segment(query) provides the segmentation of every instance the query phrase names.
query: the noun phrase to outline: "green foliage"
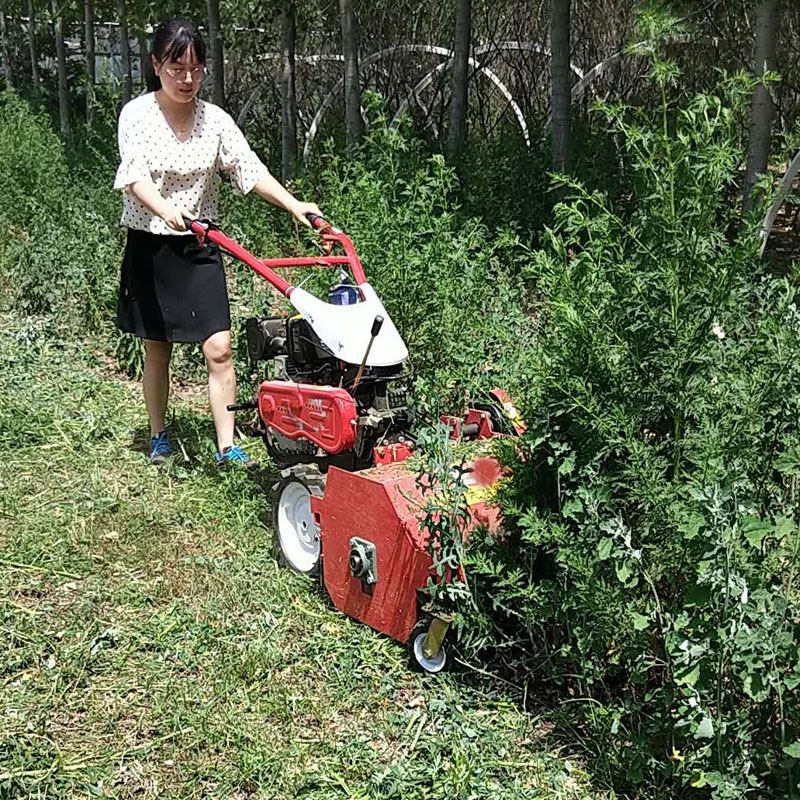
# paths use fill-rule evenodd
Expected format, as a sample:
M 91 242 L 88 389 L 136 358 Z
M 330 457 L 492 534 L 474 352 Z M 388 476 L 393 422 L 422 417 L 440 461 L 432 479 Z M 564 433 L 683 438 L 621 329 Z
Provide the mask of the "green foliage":
M 325 212 L 354 238 L 367 274 L 408 345 L 413 366 L 421 379 L 420 393 L 450 406 L 460 404 L 465 394 L 502 384 L 516 387 L 525 381 L 519 357 L 531 340 L 532 328 L 524 312 L 522 283 L 517 274 L 525 251 L 514 234 L 504 230 L 492 236 L 481 221 L 458 213 L 456 177 L 440 155 L 424 156 L 421 145 L 402 130 L 389 129 L 379 113 L 357 158 L 345 158 L 327 150 L 319 175 L 317 195 Z
M 491 230 L 516 227 L 524 241 L 536 241 L 548 220 L 555 198 L 550 179 L 550 150 L 547 130 L 530 130 L 531 142 L 527 147 L 517 126 L 504 128 L 488 139 L 470 142 L 461 168 L 459 194 L 463 202 L 463 210 L 466 215 L 478 218 Z M 594 189 L 604 191 L 615 197 L 628 191 L 626 175 L 620 173 L 614 140 L 608 133 L 577 113 L 571 123 L 571 139 L 581 144 L 571 156 L 571 171 Z
M 465 535 L 469 522 L 469 507 L 467 497 L 467 487 L 463 479 L 467 471 L 465 456 L 458 454 L 450 426 L 437 422 L 435 426 L 420 432 L 417 439 L 417 446 L 424 455 L 417 477 L 417 483 L 422 499 L 422 506 L 418 514 L 420 527 L 428 532 L 428 549 L 432 559 L 435 575 L 429 579 L 427 589 L 432 605 L 449 613 L 459 609 L 470 596 L 463 574 L 463 566 L 465 559 Z
M 70 163 L 61 143 L 46 118 L 31 111 L 29 105 L 9 91 L 0 96 L 0 194 L 3 198 L 0 219 L 4 242 L 0 253 L 6 278 L 2 290 L 6 302 L 28 313 L 57 313 L 63 331 L 76 330 L 86 324 L 99 325 L 113 303 L 116 286 L 111 265 L 119 262 L 120 232 L 113 203 L 116 198 L 106 189 L 113 179 L 113 165 L 107 160 L 96 160 L 89 176 L 79 164 Z
M 511 535 L 504 543 L 482 538 L 468 568 L 484 605 L 474 640 L 504 646 L 525 642 L 517 665 L 571 693 L 570 720 L 590 730 L 589 746 L 616 782 L 662 788 L 662 796 L 702 786 L 715 798 L 778 796 L 796 790 L 800 640 L 797 568 L 800 512 L 797 502 L 800 404 L 798 400 L 800 323 L 792 281 L 763 274 L 756 230 L 738 223 L 731 200 L 741 156 L 735 132 L 742 84 L 735 79 L 674 109 L 666 105 L 655 113 L 605 104 L 598 111 L 624 144 L 635 193 L 621 211 L 608 198 L 564 177 L 572 198 L 557 207 L 545 249 L 533 255 L 525 275 L 539 300 L 540 332 L 530 358 L 533 381 L 523 403 L 530 428 L 522 442 L 505 504 Z M 675 76 L 671 66 L 657 61 L 653 74 L 661 88 Z

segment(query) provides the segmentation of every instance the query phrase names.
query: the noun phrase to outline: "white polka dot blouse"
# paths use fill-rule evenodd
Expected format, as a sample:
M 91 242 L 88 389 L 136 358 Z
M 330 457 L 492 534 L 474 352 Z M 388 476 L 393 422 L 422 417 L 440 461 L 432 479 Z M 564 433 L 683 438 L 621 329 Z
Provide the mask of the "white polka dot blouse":
M 219 172 L 227 172 L 237 191 L 245 195 L 263 178 L 269 175 L 267 168 L 249 146 L 243 134 L 229 115 L 219 107 L 197 99 L 193 129 L 188 139 L 182 143 L 176 136 L 161 112 L 155 93 L 148 93 L 134 99 L 124 106 L 119 116 L 118 137 L 121 160 L 113 188 L 123 190 L 122 226 L 162 235 L 178 234 L 127 190 L 136 181 L 150 178 L 164 198 L 191 211 L 201 218 L 217 219 Z

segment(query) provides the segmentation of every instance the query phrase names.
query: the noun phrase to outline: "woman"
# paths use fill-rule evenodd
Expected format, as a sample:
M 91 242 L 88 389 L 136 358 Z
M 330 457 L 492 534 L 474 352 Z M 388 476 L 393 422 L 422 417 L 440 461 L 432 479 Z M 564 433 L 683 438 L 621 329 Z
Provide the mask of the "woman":
M 307 226 L 307 213 L 322 214 L 316 204 L 300 202 L 276 180 L 249 147 L 243 135 L 227 112 L 197 97 L 205 75 L 205 44 L 195 24 L 185 19 L 170 19 L 157 26 L 153 36 L 147 80 L 149 92 L 129 102 L 120 113 L 118 133 L 121 159 L 114 186 L 124 192 L 122 224 L 129 229 L 123 261 L 117 318 L 118 327 L 145 340 L 143 389 L 150 425 L 150 461 L 161 465 L 173 451 L 164 425 L 169 389 L 169 366 L 173 342 L 201 342 L 208 369 L 209 398 L 216 434 L 216 463 L 256 466 L 242 448 L 234 445 L 234 414 L 226 406 L 235 401 L 235 375 L 231 354 L 230 315 L 220 251 L 198 245 L 186 222 L 195 218 L 216 219 L 219 171 L 227 172 L 239 193 L 253 192 L 287 211 Z

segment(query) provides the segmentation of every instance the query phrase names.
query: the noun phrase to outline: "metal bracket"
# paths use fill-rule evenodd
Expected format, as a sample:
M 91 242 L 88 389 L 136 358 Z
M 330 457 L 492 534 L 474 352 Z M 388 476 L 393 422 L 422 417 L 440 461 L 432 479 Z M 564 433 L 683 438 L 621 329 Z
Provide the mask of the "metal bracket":
M 442 645 L 453 618 L 447 615 L 433 616 L 423 644 L 423 653 L 426 659 L 436 659 L 441 651 Z
M 352 576 L 360 579 L 364 585 L 371 586 L 378 582 L 377 564 L 377 555 L 375 545 L 369 541 L 354 537 L 350 539 L 349 569 Z

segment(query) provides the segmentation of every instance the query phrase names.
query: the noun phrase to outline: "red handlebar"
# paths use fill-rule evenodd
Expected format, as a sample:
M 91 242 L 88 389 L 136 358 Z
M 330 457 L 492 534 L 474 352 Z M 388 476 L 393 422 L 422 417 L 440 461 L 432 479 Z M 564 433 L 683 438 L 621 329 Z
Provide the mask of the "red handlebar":
M 198 220 L 192 220 L 189 226 L 198 238 L 198 242 L 202 245 L 208 241 L 216 245 L 244 263 L 265 279 L 284 295 L 288 297 L 294 287 L 262 262 L 246 249 L 227 236 L 210 222 Z
M 210 242 L 244 263 L 288 298 L 295 287 L 275 272 L 273 268 L 286 268 L 316 266 L 323 267 L 349 266 L 357 284 L 366 283 L 366 277 L 361 262 L 349 237 L 341 231 L 335 228 L 321 216 L 310 214 L 307 216 L 312 227 L 319 233 L 325 248 L 325 255 L 314 257 L 259 259 L 242 246 L 223 233 L 218 227 L 208 220 L 192 220 L 189 224 L 189 228 L 197 237 L 201 245 Z M 330 255 L 335 245 L 340 246 L 344 252 L 343 256 Z

